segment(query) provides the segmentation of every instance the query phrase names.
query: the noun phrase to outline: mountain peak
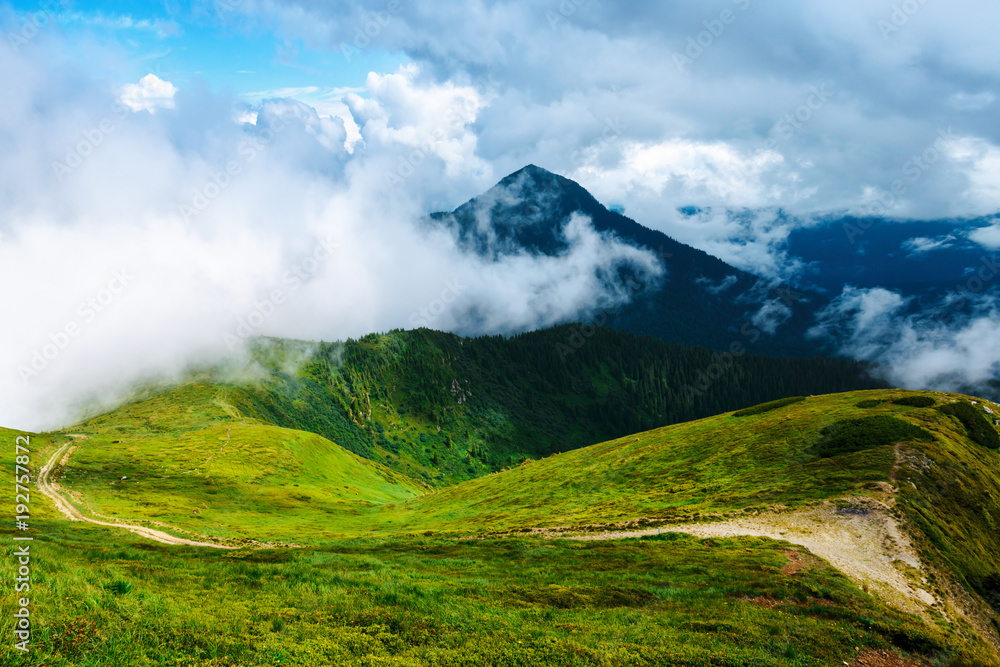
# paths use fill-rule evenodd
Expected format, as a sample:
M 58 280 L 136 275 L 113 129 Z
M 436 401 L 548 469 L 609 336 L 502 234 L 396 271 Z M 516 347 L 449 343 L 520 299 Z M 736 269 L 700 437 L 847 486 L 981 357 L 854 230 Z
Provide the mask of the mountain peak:
M 504 178 L 494 187 L 507 189 L 516 188 L 522 191 L 545 190 L 562 190 L 571 192 L 578 198 L 582 195 L 590 206 L 600 205 L 587 190 L 574 181 L 533 164 L 529 164 Z
M 491 259 L 523 253 L 556 257 L 570 250 L 571 242 L 566 230 L 574 215 L 584 216 L 606 244 L 625 244 L 652 255 L 665 268 L 666 280 L 645 282 L 634 278 L 638 274 L 624 264 L 603 279 L 617 284 L 619 289 L 640 284 L 643 288 L 632 294 L 632 302 L 607 320 L 609 325 L 671 341 L 727 349 L 750 330 L 758 351 L 782 354 L 816 354 L 816 344 L 803 339 L 813 309 L 824 301 L 815 293 L 787 306 L 785 300 L 770 308 L 780 320 L 765 339 L 753 323 L 764 302 L 778 298 L 759 278 L 731 266 L 701 250 L 688 246 L 605 207 L 580 184 L 531 163 L 504 178 L 488 191 L 448 213 L 432 214 L 433 223 L 451 228 L 462 248 Z
M 529 164 L 524 167 L 512 173 L 499 182 L 502 183 L 525 177 L 550 179 L 559 178 L 557 174 L 538 166 L 534 164 Z

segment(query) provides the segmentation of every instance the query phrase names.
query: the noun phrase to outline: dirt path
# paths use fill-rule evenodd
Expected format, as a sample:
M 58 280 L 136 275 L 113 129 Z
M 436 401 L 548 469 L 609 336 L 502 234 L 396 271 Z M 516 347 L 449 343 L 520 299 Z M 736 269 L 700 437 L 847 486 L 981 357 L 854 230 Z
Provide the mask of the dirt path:
M 70 441 L 57 450 L 39 472 L 37 480 L 37 486 L 41 493 L 52 500 L 58 511 L 72 521 L 83 521 L 102 526 L 125 529 L 136 534 L 161 543 L 173 545 L 182 545 L 229 549 L 236 549 L 236 547 L 207 542 L 200 542 L 174 536 L 165 532 L 137 525 L 100 521 L 86 517 L 80 512 L 62 495 L 60 487 L 57 483 L 50 481 L 50 477 L 54 470 L 63 466 L 67 463 L 71 454 L 76 448 Z
M 802 546 L 863 586 L 870 587 L 889 603 L 902 610 L 918 614 L 938 602 L 934 595 L 919 587 L 926 584 L 921 562 L 906 533 L 900 529 L 887 503 L 873 498 L 858 497 L 823 503 L 818 507 L 789 512 L 777 512 L 712 523 L 667 525 L 660 529 L 626 531 L 561 537 L 579 540 L 603 540 L 627 538 L 655 534 L 659 531 L 679 532 L 705 538 L 721 538 L 741 536 L 765 537 Z
M 906 460 L 898 443 L 895 448 L 895 461 L 890 474 L 891 483 L 882 483 L 872 496 L 842 498 L 810 508 L 794 511 L 775 511 L 718 522 L 669 525 L 658 529 L 616 531 L 577 535 L 555 532 L 547 536 L 581 540 L 605 540 L 638 537 L 667 531 L 684 533 L 705 538 L 721 538 L 743 536 L 764 537 L 799 545 L 826 561 L 866 589 L 870 588 L 892 606 L 910 613 L 925 613 L 931 606 L 944 614 L 946 605 L 922 587 L 927 586 L 926 571 L 907 533 L 901 529 L 892 511 L 898 487 L 894 486 L 900 466 Z

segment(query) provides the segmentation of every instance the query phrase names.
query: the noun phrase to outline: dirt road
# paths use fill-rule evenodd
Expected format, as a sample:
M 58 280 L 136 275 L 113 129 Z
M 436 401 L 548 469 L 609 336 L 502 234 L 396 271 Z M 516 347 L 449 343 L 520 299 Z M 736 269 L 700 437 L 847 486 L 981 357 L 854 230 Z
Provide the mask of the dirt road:
M 658 530 L 684 533 L 704 538 L 721 538 L 743 536 L 766 537 L 802 546 L 823 559 L 858 583 L 870 587 L 893 606 L 911 613 L 919 613 L 938 602 L 934 595 L 919 586 L 927 585 L 920 559 L 905 532 L 900 529 L 887 503 L 872 498 L 860 497 L 825 503 L 817 507 L 791 512 L 767 512 L 756 516 L 716 522 L 669 525 L 659 529 L 588 534 L 562 537 L 580 540 L 606 540 L 657 534 Z
M 101 526 L 124 529 L 146 538 L 165 544 L 194 546 L 224 549 L 236 549 L 236 547 L 209 542 L 196 541 L 174 536 L 165 532 L 138 525 L 100 521 L 85 516 L 62 495 L 59 485 L 49 479 L 53 472 L 67 463 L 71 454 L 76 448 L 70 441 L 56 451 L 40 471 L 37 480 L 37 486 L 41 493 L 48 497 L 62 514 L 72 521 L 82 521 Z

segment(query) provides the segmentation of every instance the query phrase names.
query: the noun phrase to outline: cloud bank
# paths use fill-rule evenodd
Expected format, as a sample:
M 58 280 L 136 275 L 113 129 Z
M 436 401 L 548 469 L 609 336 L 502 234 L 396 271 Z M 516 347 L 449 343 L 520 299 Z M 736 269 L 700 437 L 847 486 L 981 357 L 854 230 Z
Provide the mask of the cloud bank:
M 9 322 L 0 337 L 0 423 L 28 429 L 63 423 L 89 396 L 113 396 L 127 381 L 176 372 L 187 364 L 225 355 L 242 333 L 331 339 L 419 323 L 471 333 L 540 327 L 626 298 L 595 277 L 623 261 L 655 273 L 654 259 L 622 245 L 603 243 L 583 219 L 569 226 L 569 250 L 556 259 L 508 255 L 490 265 L 461 251 L 448 234 L 419 230 L 412 222 L 430 211 L 451 209 L 530 162 L 567 176 L 637 220 L 767 278 L 786 280 L 802 271 L 784 252 L 789 231 L 829 211 L 920 218 L 995 214 L 1000 207 L 1000 131 L 995 112 L 1000 86 L 993 36 L 1000 6 L 981 0 L 961 4 L 905 3 L 913 12 L 857 0 L 828 5 L 749 0 L 621 5 L 604 0 L 476 0 L 445 6 L 399 0 L 244 0 L 197 6 L 196 18 L 236 32 L 268 32 L 348 60 L 369 49 L 399 54 L 404 64 L 331 97 L 311 87 L 241 97 L 173 83 L 162 72 L 123 79 L 119 52 L 49 26 L 26 32 L 24 17 L 0 7 L 0 20 L 9 43 L 0 48 L 0 85 L 6 93 L 0 121 L 0 266 Z M 899 382 L 912 386 L 945 378 L 948 363 L 974 365 L 970 380 L 996 371 L 988 330 L 997 310 L 988 290 L 976 295 L 976 314 L 935 320 L 891 292 L 845 290 L 815 329 L 851 355 L 893 360 Z M 996 225 L 972 232 L 968 238 L 990 250 L 1000 246 Z M 759 316 L 761 326 L 778 327 L 788 315 L 777 303 Z M 909 252 L 929 254 L 939 240 L 914 236 Z
M 819 323 L 809 332 L 812 337 L 827 340 L 841 353 L 854 358 L 878 363 L 885 379 L 895 386 L 997 395 L 996 381 L 1000 376 L 1000 338 L 995 334 L 1000 328 L 1000 290 L 994 288 L 984 292 L 953 292 L 932 307 L 913 312 L 907 299 L 896 293 L 881 288 L 865 289 L 846 287 L 844 292 L 819 314 Z
M 567 226 L 568 249 L 556 258 L 509 254 L 493 261 L 463 252 L 446 230 L 429 231 L 416 223 L 427 212 L 455 203 L 456 183 L 479 183 L 474 124 L 486 102 L 472 86 L 429 84 L 420 88 L 418 68 L 369 78 L 368 96 L 347 98 L 364 145 L 349 153 L 344 119 L 320 116 L 314 108 L 286 98 L 262 101 L 253 124 L 233 122 L 236 100 L 201 91 L 178 90 L 153 75 L 125 88 L 92 78 L 61 51 L 58 39 L 39 37 L 29 50 L 0 50 L 0 87 L 10 92 L 0 122 L 0 141 L 11 148 L 0 153 L 0 280 L 5 292 L 5 325 L 0 332 L 0 424 L 23 429 L 53 428 L 76 416 L 80 408 L 116 402 L 136 380 L 177 376 L 186 367 L 239 354 L 241 341 L 256 335 L 332 340 L 400 327 L 425 326 L 471 334 L 518 331 L 547 325 L 628 299 L 600 278 L 624 261 L 654 276 L 662 269 L 653 255 L 599 236 L 586 218 L 576 218 Z

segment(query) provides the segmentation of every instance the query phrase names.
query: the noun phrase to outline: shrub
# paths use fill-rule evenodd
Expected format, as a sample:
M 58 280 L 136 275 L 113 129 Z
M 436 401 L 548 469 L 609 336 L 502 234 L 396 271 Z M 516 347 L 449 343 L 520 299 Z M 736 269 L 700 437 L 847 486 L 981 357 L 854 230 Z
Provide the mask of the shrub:
M 885 399 L 870 399 L 861 401 L 855 405 L 860 408 L 874 408 L 887 403 L 903 406 L 922 408 L 932 407 L 936 404 L 936 400 L 932 397 L 915 395 L 913 396 L 907 396 L 891 400 Z
M 936 399 L 928 396 L 914 395 L 895 399 L 891 401 L 893 404 L 912 407 L 923 408 L 933 407 L 936 403 Z
M 968 433 L 968 437 L 976 443 L 990 449 L 1000 449 L 1000 434 L 982 411 L 977 409 L 968 402 L 957 402 L 942 406 L 938 408 L 942 413 L 956 417 L 965 427 Z
M 800 396 L 796 397 L 791 397 L 765 403 L 743 409 L 733 413 L 733 417 L 742 417 L 760 414 L 764 413 L 799 402 L 804 401 L 805 397 Z
M 894 444 L 901 441 L 916 440 L 932 442 L 934 437 L 925 430 L 895 417 L 887 416 L 874 416 L 840 421 L 825 428 L 821 432 L 822 438 L 813 449 L 821 457 L 829 457 L 871 449 Z

